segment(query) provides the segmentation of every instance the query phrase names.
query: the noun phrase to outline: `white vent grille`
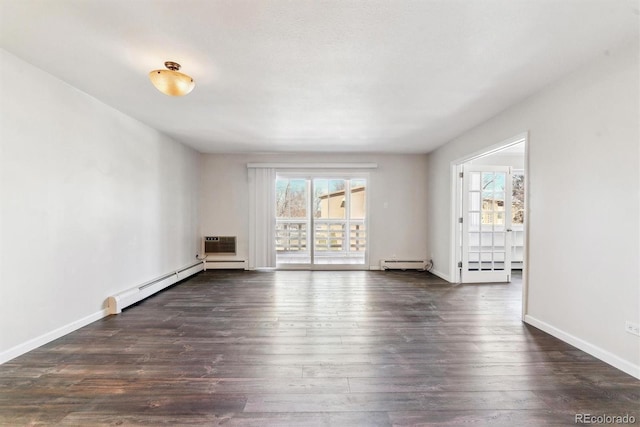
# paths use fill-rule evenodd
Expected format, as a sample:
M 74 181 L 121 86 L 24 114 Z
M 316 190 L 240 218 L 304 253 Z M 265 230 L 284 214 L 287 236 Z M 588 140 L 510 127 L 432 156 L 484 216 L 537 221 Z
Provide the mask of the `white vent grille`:
M 205 236 L 203 240 L 204 251 L 205 255 L 236 255 L 236 236 Z
M 204 260 L 204 271 L 210 270 L 221 269 L 238 269 L 247 270 L 247 264 L 246 260 Z
M 424 260 L 381 260 L 380 265 L 382 270 L 394 269 L 407 270 L 411 269 L 420 270 L 425 270 L 427 266 L 427 262 Z

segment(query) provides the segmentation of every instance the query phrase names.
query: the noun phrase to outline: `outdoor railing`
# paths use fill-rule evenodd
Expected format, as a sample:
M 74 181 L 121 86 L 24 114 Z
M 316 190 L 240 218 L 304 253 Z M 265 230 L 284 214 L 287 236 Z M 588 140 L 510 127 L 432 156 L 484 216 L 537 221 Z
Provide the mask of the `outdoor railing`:
M 316 252 L 332 253 L 341 252 L 362 252 L 366 251 L 367 235 L 364 220 L 350 220 L 314 219 L 315 237 L 315 243 L 314 248 Z M 305 220 L 277 219 L 275 232 L 276 250 L 280 252 L 307 252 L 308 246 L 309 222 Z

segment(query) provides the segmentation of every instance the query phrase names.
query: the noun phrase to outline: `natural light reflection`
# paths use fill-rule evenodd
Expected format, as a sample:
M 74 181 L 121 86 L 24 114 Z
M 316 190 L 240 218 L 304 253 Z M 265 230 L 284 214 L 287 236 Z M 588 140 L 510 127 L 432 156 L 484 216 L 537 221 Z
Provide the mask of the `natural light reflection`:
M 274 283 L 274 310 L 273 315 L 277 317 L 277 327 L 287 331 L 286 338 L 275 331 L 273 341 L 273 353 L 284 353 L 293 346 L 305 344 L 305 349 L 308 357 L 301 359 L 301 363 L 335 363 L 340 362 L 334 356 L 328 357 L 325 345 L 342 346 L 342 335 L 359 327 L 358 322 L 367 320 L 369 316 L 368 293 L 366 282 L 366 272 L 360 271 L 329 272 L 325 271 L 277 271 Z M 337 274 L 341 276 L 339 281 L 335 279 Z

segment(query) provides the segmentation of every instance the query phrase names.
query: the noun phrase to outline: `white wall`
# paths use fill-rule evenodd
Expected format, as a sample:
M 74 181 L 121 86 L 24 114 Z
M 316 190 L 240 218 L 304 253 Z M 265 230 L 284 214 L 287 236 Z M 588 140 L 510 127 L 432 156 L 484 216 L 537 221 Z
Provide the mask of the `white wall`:
M 638 45 L 634 44 L 609 52 L 593 63 L 561 80 L 522 103 L 509 109 L 437 150 L 429 156 L 428 182 L 430 197 L 428 207 L 430 247 L 435 263 L 449 273 L 450 229 L 450 162 L 529 130 L 528 215 L 530 229 L 529 252 L 529 283 L 527 321 L 547 331 L 636 376 L 640 376 L 640 339 L 624 331 L 625 319 L 640 323 L 640 229 L 639 172 L 640 162 Z
M 199 154 L 0 49 L 1 68 L 0 114 L 0 299 L 3 308 L 0 312 L 0 363 L 103 315 L 107 296 L 193 263 L 198 247 Z
M 379 266 L 380 259 L 395 256 L 399 258 L 422 259 L 426 258 L 426 189 L 427 155 L 334 155 L 320 154 L 280 155 L 210 154 L 203 156 L 202 170 L 201 228 L 202 235 L 234 235 L 238 237 L 238 259 L 248 259 L 249 225 L 248 175 L 246 163 L 273 162 L 296 163 L 378 162 L 378 168 L 369 170 L 370 177 L 369 188 L 370 265 Z

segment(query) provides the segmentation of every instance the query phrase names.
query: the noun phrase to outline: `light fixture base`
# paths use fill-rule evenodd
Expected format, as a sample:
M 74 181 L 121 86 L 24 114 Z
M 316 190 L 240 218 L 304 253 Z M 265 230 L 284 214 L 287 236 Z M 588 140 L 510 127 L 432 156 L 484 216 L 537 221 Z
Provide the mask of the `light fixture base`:
M 174 71 L 179 71 L 181 67 L 180 64 L 172 61 L 166 61 L 164 64 L 167 69 Z

